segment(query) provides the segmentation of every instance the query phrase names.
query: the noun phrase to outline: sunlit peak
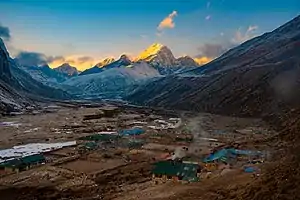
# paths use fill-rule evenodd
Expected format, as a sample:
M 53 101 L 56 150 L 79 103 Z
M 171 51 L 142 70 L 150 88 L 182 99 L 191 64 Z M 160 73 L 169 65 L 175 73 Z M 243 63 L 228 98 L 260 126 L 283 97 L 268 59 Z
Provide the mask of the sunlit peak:
M 154 43 L 141 53 L 137 58 L 137 60 L 146 60 L 147 62 L 147 59 L 152 57 L 156 55 L 156 54 L 165 46 L 159 43 Z

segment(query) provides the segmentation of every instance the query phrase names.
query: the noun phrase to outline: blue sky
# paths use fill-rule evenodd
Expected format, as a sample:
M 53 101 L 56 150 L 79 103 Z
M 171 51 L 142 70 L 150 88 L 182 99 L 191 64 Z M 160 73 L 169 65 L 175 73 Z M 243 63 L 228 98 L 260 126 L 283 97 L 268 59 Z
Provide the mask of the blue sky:
M 110 56 L 117 57 L 124 52 L 134 57 L 152 43 L 157 42 L 164 44 L 171 48 L 176 56 L 186 55 L 214 57 L 218 55 L 205 55 L 207 45 L 225 47 L 240 43 L 255 36 L 274 29 L 300 14 L 300 0 L 184 0 L 62 0 L 0 0 L 0 22 L 1 26 L 9 28 L 11 38 L 6 41 L 9 50 L 13 56 L 22 51 L 43 53 L 47 56 L 58 56 L 73 59 L 80 56 L 91 57 L 91 65 L 98 60 Z M 159 29 L 159 24 L 172 13 L 171 20 L 166 20 Z

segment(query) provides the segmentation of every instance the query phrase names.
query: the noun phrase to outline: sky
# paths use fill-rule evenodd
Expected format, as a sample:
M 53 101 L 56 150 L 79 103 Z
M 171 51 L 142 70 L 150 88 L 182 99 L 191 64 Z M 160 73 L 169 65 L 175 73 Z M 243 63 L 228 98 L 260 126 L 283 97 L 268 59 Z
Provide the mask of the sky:
M 52 67 L 56 67 L 64 62 L 68 62 L 82 70 L 91 67 L 101 60 L 107 57 L 113 57 L 117 58 L 122 54 L 126 54 L 133 58 L 153 43 L 160 43 L 169 47 L 176 57 L 188 55 L 204 63 L 219 56 L 227 50 L 247 40 L 266 32 L 271 31 L 300 14 L 300 0 L 294 0 L 157 0 L 0 0 L 0 36 L 4 41 L 12 57 L 21 57 L 46 61 Z

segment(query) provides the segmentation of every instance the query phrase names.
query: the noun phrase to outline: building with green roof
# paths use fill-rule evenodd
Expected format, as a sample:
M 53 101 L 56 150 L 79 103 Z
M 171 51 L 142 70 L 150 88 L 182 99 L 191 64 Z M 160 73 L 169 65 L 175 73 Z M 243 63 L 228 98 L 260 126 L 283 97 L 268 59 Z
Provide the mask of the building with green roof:
M 96 142 L 111 142 L 119 139 L 122 136 L 111 134 L 95 134 L 93 135 L 86 136 L 84 137 L 80 137 L 79 140 L 95 141 Z
M 33 166 L 46 162 L 46 160 L 44 156 L 40 154 L 34 154 L 36 155 L 31 155 L 24 157 L 6 161 L 7 162 L 0 163 L 0 169 L 7 171 L 13 172 L 17 172 L 25 170 L 30 168 Z
M 174 180 L 179 180 L 191 182 L 194 182 L 199 180 L 198 176 L 200 172 L 200 167 L 198 164 L 190 163 L 185 163 L 173 161 L 160 161 L 154 164 L 154 167 L 152 171 L 153 178 L 156 179 L 169 180 L 173 179 Z
M 90 150 L 94 150 L 98 148 L 98 144 L 94 142 L 88 142 L 84 144 L 84 148 Z
M 46 161 L 45 157 L 41 154 L 35 154 L 37 155 L 32 155 L 24 157 L 20 159 L 22 163 L 28 166 L 29 165 L 34 165 L 42 163 L 45 163 Z

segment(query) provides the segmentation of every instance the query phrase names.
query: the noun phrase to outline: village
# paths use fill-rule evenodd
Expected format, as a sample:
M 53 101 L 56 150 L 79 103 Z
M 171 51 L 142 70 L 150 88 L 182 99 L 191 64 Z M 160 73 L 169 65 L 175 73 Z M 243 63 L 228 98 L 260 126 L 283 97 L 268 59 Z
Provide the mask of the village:
M 205 114 L 199 116 L 192 113 L 178 113 L 169 111 L 125 105 L 104 103 L 100 105 L 74 105 L 66 107 L 62 105 L 46 106 L 42 109 L 6 117 L 0 123 L 2 136 L 0 140 L 0 186 L 4 187 L 28 185 L 53 185 L 61 191 L 72 189 L 94 191 L 103 198 L 112 199 L 126 191 L 139 191 L 166 184 L 191 184 L 205 180 L 214 179 L 235 172 L 245 173 L 254 178 L 260 174 L 261 166 L 269 159 L 272 149 L 264 144 L 255 142 L 263 139 L 273 132 L 253 119 L 241 119 Z

